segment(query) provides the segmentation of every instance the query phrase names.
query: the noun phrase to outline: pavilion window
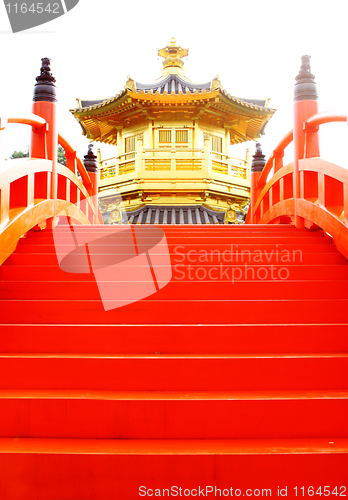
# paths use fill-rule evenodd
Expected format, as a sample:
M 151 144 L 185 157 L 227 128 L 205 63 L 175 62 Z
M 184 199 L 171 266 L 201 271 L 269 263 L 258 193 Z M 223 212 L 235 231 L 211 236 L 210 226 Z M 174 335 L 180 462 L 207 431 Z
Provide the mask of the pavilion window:
M 159 142 L 162 143 L 170 143 L 172 142 L 171 135 L 171 130 L 160 130 L 159 133 Z
M 188 143 L 188 130 L 176 130 L 176 143 Z
M 211 150 L 213 154 L 213 157 L 218 160 L 222 160 L 222 155 L 219 153 L 222 153 L 222 138 L 217 136 L 213 136 L 212 134 L 211 139 Z
M 211 136 L 211 150 L 218 153 L 222 153 L 222 138 L 217 136 Z
M 135 135 L 125 138 L 125 153 L 127 153 L 134 152 L 136 149 L 136 135 Z

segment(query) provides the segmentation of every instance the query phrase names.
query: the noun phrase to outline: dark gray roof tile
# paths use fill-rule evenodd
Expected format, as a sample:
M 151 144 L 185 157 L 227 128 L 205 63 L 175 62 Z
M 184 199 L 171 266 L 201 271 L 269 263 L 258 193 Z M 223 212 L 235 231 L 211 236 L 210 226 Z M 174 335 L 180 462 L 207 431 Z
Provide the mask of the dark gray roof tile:
M 210 91 L 211 86 L 211 82 L 200 84 L 188 81 L 182 78 L 178 75 L 171 74 L 166 77 L 150 84 L 142 84 L 138 82 L 135 83 L 137 93 L 142 94 L 146 93 L 157 94 L 177 94 L 181 93 L 185 94 L 204 93 Z M 252 107 L 265 108 L 267 100 L 244 99 L 227 94 L 226 90 L 221 90 L 221 92 L 233 101 L 248 107 Z M 80 100 L 82 109 L 93 109 L 108 104 L 127 92 L 123 90 L 120 94 L 111 98 L 102 100 Z
M 154 93 L 158 91 L 161 95 L 165 92 L 177 94 L 182 91 L 186 93 L 189 91 L 194 92 L 196 88 L 200 92 L 203 90 L 210 91 L 211 82 L 209 82 L 202 84 L 191 83 L 177 75 L 170 74 L 165 78 L 158 81 L 148 84 L 143 84 L 136 82 L 136 87 L 137 91 L 144 90 L 149 90 Z
M 218 212 L 202 206 L 145 206 L 139 209 L 129 212 L 122 212 L 122 223 L 139 224 L 224 224 L 225 212 Z M 108 211 L 104 215 L 104 219 L 109 219 L 110 215 Z
M 164 209 L 163 219 L 162 223 L 165 224 L 167 224 L 168 216 L 168 210 L 166 209 Z

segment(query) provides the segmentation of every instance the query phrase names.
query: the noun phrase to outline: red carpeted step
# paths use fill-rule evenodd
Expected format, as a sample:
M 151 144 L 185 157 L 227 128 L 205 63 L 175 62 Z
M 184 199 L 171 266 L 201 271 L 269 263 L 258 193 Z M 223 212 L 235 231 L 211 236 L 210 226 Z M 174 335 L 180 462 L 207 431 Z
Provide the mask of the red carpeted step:
M 200 390 L 204 391 L 219 390 L 338 389 L 346 389 L 348 382 L 348 353 L 320 354 L 274 354 L 174 355 L 155 354 L 151 355 L 33 354 L 0 354 L 0 389 L 7 389 L 61 389 L 132 390 Z
M 348 391 L 252 391 L 248 392 L 214 391 L 205 392 L 183 391 L 131 391 L 55 390 L 0 390 L 0 435 L 4 437 L 30 437 L 121 439 L 155 439 L 292 438 L 345 437 L 348 429 Z
M 204 323 L 213 324 L 242 324 L 246 321 L 251 324 L 282 324 L 329 323 L 333 324 L 348 323 L 348 316 L 347 299 L 323 299 L 253 300 L 228 298 L 221 300 L 216 300 L 212 298 L 185 300 L 158 300 L 154 293 L 146 299 L 109 310 L 105 313 L 104 305 L 101 300 L 33 300 L 3 300 L 3 309 L 0 320 L 2 324 L 15 323 L 51 323 L 70 324 L 74 323 L 97 324 L 184 324 L 198 324 L 202 322 L 202 315 L 204 315 Z M 108 307 L 108 299 L 104 299 L 104 304 Z M 117 306 L 126 301 L 119 300 Z M 111 306 L 115 303 L 111 301 Z
M 294 325 L 274 324 L 260 324 L 256 325 L 248 324 L 195 324 L 191 325 L 181 324 L 162 325 L 146 324 L 133 325 L 77 324 L 61 324 L 1 324 L 0 339 L 3 353 L 35 353 L 39 352 L 50 353 L 60 353 L 153 354 L 157 353 L 168 354 L 199 354 L 246 353 L 252 349 L 253 353 L 307 353 L 348 352 L 348 324 L 302 324 Z
M 5 499 L 28 500 L 56 499 L 63 500 L 128 500 L 157 495 L 168 496 L 168 490 L 179 496 L 196 496 L 204 494 L 212 497 L 221 495 L 274 497 L 279 496 L 310 498 L 314 491 L 332 495 L 343 496 L 347 491 L 346 481 L 347 475 L 348 443 L 347 438 L 234 440 L 151 440 L 49 439 L 1 438 L 0 443 L 0 496 Z
M 206 226 L 161 226 L 166 235 L 174 273 L 171 283 L 141 301 L 105 312 L 93 274 L 66 273 L 58 267 L 57 253 L 67 252 L 66 226 L 55 228 L 55 245 L 51 231 L 30 232 L 0 269 L 0 295 L 2 302 L 0 341 L 0 498 L 6 500 L 125 500 L 151 496 L 166 496 L 172 486 L 183 489 L 176 496 L 187 496 L 186 488 L 199 493 L 198 487 L 209 487 L 204 496 L 226 496 L 222 489 L 234 488 L 233 496 L 260 496 L 346 496 L 348 461 L 348 286 L 348 261 L 338 252 L 329 235 L 285 225 L 264 226 Z M 75 230 L 88 241 L 101 239 L 112 232 L 119 232 L 119 227 L 81 226 Z M 286 279 L 266 279 L 256 273 L 261 269 L 278 272 L 284 264 L 289 274 Z M 138 243 L 149 239 L 149 227 L 134 226 Z M 226 251 L 234 261 L 226 263 L 218 280 L 213 275 Z M 114 247 L 130 256 L 125 236 L 120 235 Z M 278 262 L 280 255 L 300 255 L 299 261 Z M 92 256 L 105 251 L 103 243 L 90 248 Z M 231 275 L 243 269 L 247 258 L 249 276 Z M 164 243 L 155 249 L 157 255 L 169 253 Z M 123 299 L 131 293 L 123 282 L 114 285 L 122 287 Z M 125 260 L 124 269 L 143 271 Z M 202 252 L 212 260 L 199 262 Z M 144 278 L 133 285 L 138 287 L 149 280 Z M 215 492 L 209 488 L 223 488 Z
M 345 280 L 309 281 L 302 280 L 300 289 L 296 280 L 271 280 L 271 272 L 276 273 L 278 269 L 274 269 L 269 272 L 269 280 L 265 281 L 257 278 L 257 271 L 255 271 L 255 280 L 241 281 L 237 279 L 234 283 L 229 280 L 209 280 L 209 274 L 206 280 L 187 280 L 173 281 L 155 294 L 159 300 L 188 300 L 192 297 L 203 300 L 207 297 L 212 297 L 216 300 L 223 300 L 228 296 L 247 297 L 252 300 L 257 299 L 322 299 L 326 298 L 339 299 L 348 299 L 348 289 Z M 100 294 L 95 281 L 83 282 L 72 275 L 68 287 L 66 281 L 40 281 L 30 282 L 24 281 L 0 282 L 0 299 L 44 300 L 48 294 L 55 300 L 72 300 L 76 299 L 99 300 Z M 115 286 L 121 286 L 121 282 L 115 282 Z M 126 290 L 123 298 L 128 299 Z M 211 275 L 216 278 L 217 271 Z M 128 292 L 132 296 L 131 288 Z M 133 286 L 138 286 L 136 281 Z
M 174 236 L 166 235 L 166 241 L 170 249 L 175 249 L 176 246 L 188 246 L 193 248 L 196 246 L 203 247 L 208 250 L 217 246 L 228 249 L 234 248 L 236 250 L 250 246 L 270 248 L 274 246 L 275 249 L 282 249 L 286 244 L 303 246 L 316 243 L 321 246 L 334 246 L 329 239 L 314 235 L 312 236 L 305 235 L 301 236 L 297 235 L 292 236 L 266 235 L 262 235 L 256 236 L 251 233 L 246 235 L 231 236 L 225 235 L 218 236 L 210 235 L 202 236 L 178 235 Z M 46 252 L 50 249 L 56 247 L 60 248 L 70 242 L 70 234 L 55 236 L 54 241 L 52 237 L 24 238 L 22 244 L 17 247 L 16 252 L 24 252 L 31 247 L 36 252 Z M 112 246 L 127 246 L 128 238 L 128 230 L 124 237 L 118 233 Z M 104 246 L 104 239 L 103 235 L 95 232 L 95 245 Z M 145 232 L 143 238 L 146 240 L 151 240 L 151 236 L 147 236 Z M 86 232 L 87 241 L 92 238 Z M 141 241 L 142 237 L 136 233 L 137 237 Z M 108 236 L 107 232 L 104 237 Z
M 267 273 L 270 278 L 272 277 L 272 266 L 275 266 L 273 273 L 279 278 L 284 278 L 294 280 L 342 280 L 344 281 L 348 279 L 348 267 L 345 262 L 339 261 L 342 256 L 335 254 L 326 254 L 326 256 L 317 260 L 313 257 L 312 262 L 302 263 L 310 265 L 280 265 L 272 261 L 265 266 L 248 266 L 248 271 L 245 270 L 245 265 L 234 266 L 234 277 L 235 281 L 239 281 L 246 276 L 248 279 L 257 278 L 259 272 L 262 279 Z M 61 270 L 57 263 L 50 265 L 20 265 L 10 264 L 8 262 L 0 268 L 0 283 L 15 281 L 63 281 L 67 282 L 79 280 L 84 282 L 95 281 L 94 274 L 69 273 Z M 190 278 L 190 276 L 201 280 L 210 276 L 214 279 L 221 274 L 221 278 L 232 280 L 232 266 L 227 264 L 222 266 L 219 261 L 208 264 L 200 264 L 186 261 L 175 264 L 172 269 L 173 279 L 177 281 L 182 281 L 184 277 Z M 127 260 L 123 267 L 135 268 L 134 264 L 127 264 Z M 77 266 L 74 266 L 73 271 L 77 271 Z M 266 271 L 258 271 L 262 267 Z M 144 266 L 137 266 L 140 269 Z M 45 257 L 40 259 L 44 261 Z M 312 254 L 308 257 L 312 258 Z

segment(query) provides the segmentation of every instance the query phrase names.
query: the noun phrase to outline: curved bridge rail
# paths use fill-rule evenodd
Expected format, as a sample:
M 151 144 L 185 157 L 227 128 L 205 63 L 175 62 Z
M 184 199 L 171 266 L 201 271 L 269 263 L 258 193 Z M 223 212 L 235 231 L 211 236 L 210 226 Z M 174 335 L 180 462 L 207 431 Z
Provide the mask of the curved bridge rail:
M 327 123 L 348 121 L 348 113 L 332 112 L 317 113 L 316 100 L 309 95 L 296 101 L 296 92 L 295 90 L 294 130 L 289 132 L 280 142 L 263 168 L 259 166 L 262 155 L 260 151 L 254 157 L 258 166 L 252 173 L 252 185 L 251 204 L 245 223 L 264 224 L 291 223 L 299 227 L 319 227 L 332 236 L 338 249 L 348 258 L 348 170 L 326 161 L 320 158 L 318 132 L 320 126 Z M 287 165 L 283 165 L 284 150 L 294 140 L 294 161 Z M 313 79 L 310 84 L 315 84 Z
M 67 161 L 66 166 L 59 164 L 48 158 L 47 149 L 47 132 L 50 126 L 45 119 L 35 114 L 1 120 L 0 135 L 7 124 L 16 123 L 31 125 L 32 133 L 40 136 L 43 143 L 43 158 L 25 158 L 4 162 L 0 172 L 0 265 L 14 250 L 19 240 L 26 232 L 35 227 L 42 228 L 48 226 L 48 221 L 54 221 L 55 216 L 61 212 L 82 224 L 92 224 L 101 222 L 98 208 L 92 197 L 93 193 L 93 184 L 90 176 L 80 159 L 76 157 L 76 152 L 72 147 L 62 136 L 58 134 L 58 143 L 64 148 Z M 52 196 L 52 190 L 53 176 L 55 176 L 56 190 L 56 196 Z M 81 174 L 81 181 L 76 174 L 76 170 Z

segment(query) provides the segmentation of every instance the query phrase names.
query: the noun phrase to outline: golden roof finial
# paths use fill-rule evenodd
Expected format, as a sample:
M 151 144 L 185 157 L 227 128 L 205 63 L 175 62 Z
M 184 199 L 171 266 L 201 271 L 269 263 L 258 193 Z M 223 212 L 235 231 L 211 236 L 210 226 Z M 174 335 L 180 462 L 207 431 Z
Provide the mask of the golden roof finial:
M 172 37 L 170 40 L 170 45 L 162 49 L 158 50 L 158 55 L 164 58 L 163 64 L 164 68 L 174 67 L 177 68 L 183 68 L 184 63 L 180 58 L 188 56 L 188 49 L 184 49 L 177 45 L 176 38 Z
M 135 83 L 133 79 L 128 75 L 127 77 L 127 81 L 125 86 L 124 87 L 125 90 L 129 89 L 130 90 L 135 92 L 136 90 Z
M 210 90 L 213 91 L 217 90 L 222 88 L 221 83 L 219 77 L 219 75 L 217 75 L 212 81 Z

